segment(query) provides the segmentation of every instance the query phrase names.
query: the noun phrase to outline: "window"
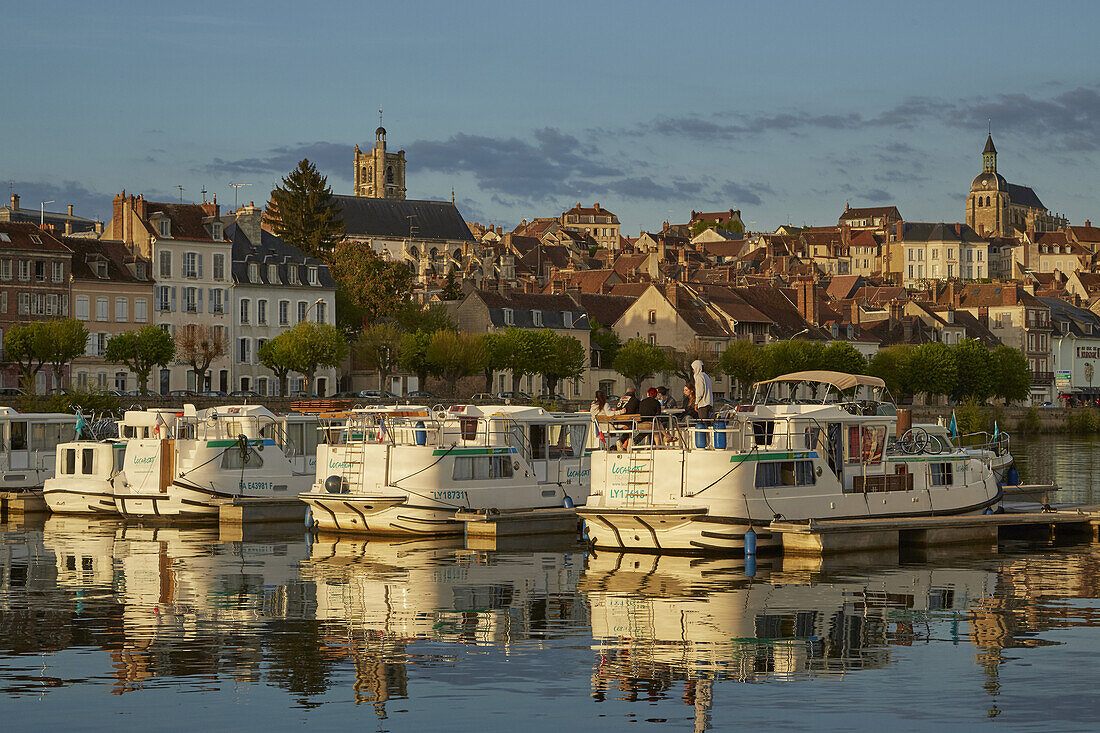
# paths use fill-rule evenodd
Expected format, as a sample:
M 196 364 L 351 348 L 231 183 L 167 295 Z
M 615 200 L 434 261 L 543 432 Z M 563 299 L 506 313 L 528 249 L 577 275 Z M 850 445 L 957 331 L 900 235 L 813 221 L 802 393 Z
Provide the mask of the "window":
M 250 348 L 251 344 L 250 339 L 244 338 L 239 339 L 238 360 L 241 363 L 248 363 L 251 361 L 250 354 Z
M 950 486 L 953 482 L 953 478 L 952 463 L 947 462 L 943 463 L 929 463 L 930 479 L 931 486 Z
M 156 310 L 162 312 L 166 312 L 170 310 L 170 290 L 169 286 L 157 286 Z
M 95 269 L 97 277 L 106 279 L 108 276 L 108 266 L 106 261 L 100 260 L 95 263 Z M 55 280 L 59 282 L 61 280 Z
M 42 282 L 46 280 L 46 273 L 45 262 L 41 261 L 34 261 L 35 278 L 37 282 Z
M 121 391 L 125 391 L 127 388 L 127 372 L 120 372 L 115 372 L 114 381 L 114 389 Z
M 12 278 L 12 259 L 4 259 L 0 261 L 0 280 L 10 281 Z
M 241 299 L 240 304 L 240 324 L 249 324 L 250 320 L 250 299 Z
M 886 433 L 885 426 L 864 427 L 856 426 L 848 426 L 848 454 L 847 459 L 848 463 L 879 463 L 882 459 Z
M 223 297 L 224 291 L 220 288 L 212 288 L 209 293 L 210 297 L 210 312 L 218 314 L 224 313 L 224 302 Z
M 21 281 L 30 281 L 30 265 L 29 261 L 23 260 L 18 260 L 18 279 Z
M 654 333 L 650 333 L 647 338 L 647 342 L 651 345 L 656 345 L 656 334 Z
M 267 325 L 267 300 L 257 300 L 257 323 L 260 325 Z
M 109 311 L 108 298 L 97 298 L 96 321 L 108 321 Z
M 48 294 L 46 297 L 46 315 L 49 316 L 60 315 L 59 302 L 59 296 L 56 294 Z
M 307 269 L 308 284 L 314 286 L 318 285 L 318 267 L 312 266 Z
M 213 239 L 217 240 L 221 240 L 223 235 L 222 228 L 222 223 L 216 221 L 211 223 L 211 234 Z
M 289 325 L 289 308 L 290 302 L 286 300 L 281 300 L 279 303 L 279 325 Z
M 300 283 L 298 269 L 298 265 L 287 265 L 287 280 L 289 285 L 299 285 Z
M 322 324 L 326 322 L 326 303 L 322 302 L 319 302 L 316 307 L 317 317 L 316 322 Z
M 238 449 L 225 450 L 222 454 L 222 459 L 221 464 L 223 469 L 230 470 L 243 470 L 258 469 L 263 467 L 263 460 L 261 454 L 250 444 L 246 453 Z M 242 379 L 242 389 L 247 389 L 246 383 Z
M 197 295 L 198 289 L 193 287 L 183 288 L 183 304 L 182 308 L 184 312 L 191 313 L 198 313 L 198 299 Z
M 64 268 L 62 262 L 54 262 L 52 265 L 52 282 L 59 283 L 63 282 Z M 103 261 L 103 272 L 99 275 L 102 277 L 106 277 L 106 267 L 107 263 Z
M 538 327 L 543 327 L 543 313 L 539 310 L 534 310 L 532 313 L 533 326 Z
M 308 304 L 304 301 L 299 301 L 297 304 L 297 322 L 301 322 L 306 320 L 307 313 L 308 309 Z
M 84 321 L 89 320 L 89 312 L 90 304 L 88 296 L 76 296 L 76 311 L 75 315 L 76 319 Z
M 259 265 L 255 263 L 250 263 L 248 267 L 248 278 L 250 283 L 260 283 L 260 276 Z
M 162 251 L 159 256 L 160 268 L 160 279 L 172 278 L 172 255 L 170 251 Z
M 169 237 L 170 235 L 170 221 L 167 219 L 161 219 L 158 223 L 158 228 L 160 236 Z
M 184 278 L 194 279 L 199 277 L 198 264 L 198 254 L 194 252 L 186 252 L 183 256 L 183 269 L 182 274 Z
M 278 270 L 278 266 L 275 264 L 269 264 L 267 268 L 267 279 L 269 284 L 279 284 Z
M 503 308 L 503 314 L 504 324 L 509 326 L 514 325 L 514 314 L 513 309 L 509 308 Z
M 573 328 L 573 314 L 568 311 L 563 311 L 562 316 L 563 324 L 564 328 Z
M 143 323 L 147 322 L 147 300 L 143 298 L 139 298 L 134 300 L 134 322 L 139 323 Z
M 648 323 L 652 324 L 656 324 L 657 320 L 657 314 L 656 310 L 649 310 L 648 315 Z
M 510 478 L 514 475 L 511 456 L 503 455 L 501 456 L 462 456 L 454 458 L 452 480 L 483 480 Z
M 5 291 L 0 293 L 0 313 L 8 313 L 8 293 L 9 292 Z
M 756 467 L 755 484 L 756 488 L 764 488 L 798 486 L 813 486 L 816 480 L 813 461 L 809 460 L 798 460 L 796 461 L 766 462 L 759 462 Z
M 225 279 L 224 264 L 225 259 L 224 254 L 216 254 L 213 255 L 213 278 L 219 281 Z
M 115 305 L 115 311 L 116 309 L 115 318 L 116 322 L 128 322 L 128 301 L 124 298 L 116 298 Z
M 142 262 L 135 263 L 135 274 L 136 278 L 142 280 L 146 279 L 147 275 L 146 267 L 146 263 Z

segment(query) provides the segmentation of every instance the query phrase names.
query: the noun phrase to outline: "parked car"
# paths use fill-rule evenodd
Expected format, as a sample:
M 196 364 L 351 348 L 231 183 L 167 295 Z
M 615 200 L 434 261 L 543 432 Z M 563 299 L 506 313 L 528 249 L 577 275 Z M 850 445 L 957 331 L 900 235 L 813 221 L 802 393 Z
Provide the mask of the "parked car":
M 439 396 L 424 390 L 415 390 L 407 393 L 406 396 L 410 398 L 421 399 L 439 399 Z
M 334 399 L 355 399 L 359 397 L 359 392 L 350 392 L 347 391 L 343 392 L 339 392 L 331 396 Z
M 528 401 L 532 398 L 530 395 L 520 391 L 513 391 L 509 392 L 502 392 L 498 393 L 497 398 L 502 400 L 521 401 Z
M 288 396 L 293 399 L 319 399 L 319 396 L 315 394 L 311 394 L 300 390 L 296 391 L 290 392 Z
M 471 396 L 470 401 L 476 403 L 498 402 L 500 398 L 494 394 L 481 392 L 483 393 L 476 393 Z
M 237 397 L 256 398 L 261 396 L 260 394 L 252 390 L 236 390 L 229 393 L 228 397 Z
M 173 397 L 192 397 L 197 396 L 195 391 L 188 389 L 179 389 L 177 390 L 172 390 L 168 392 L 168 396 Z
M 205 397 L 226 397 L 228 396 L 226 392 L 218 390 L 208 390 L 201 393 L 200 392 L 200 396 Z
M 9 387 L 5 388 L 0 388 L 0 397 L 17 397 L 25 395 L 25 391 L 23 389 L 16 387 Z
M 394 393 L 387 390 L 364 390 L 359 393 L 360 397 L 371 399 L 397 399 L 400 397 Z

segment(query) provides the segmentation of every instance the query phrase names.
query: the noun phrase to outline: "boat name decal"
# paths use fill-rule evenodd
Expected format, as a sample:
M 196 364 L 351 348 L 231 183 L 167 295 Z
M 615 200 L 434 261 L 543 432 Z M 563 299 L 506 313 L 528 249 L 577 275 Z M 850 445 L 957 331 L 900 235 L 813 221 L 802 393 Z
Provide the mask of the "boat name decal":
M 441 490 L 432 492 L 432 498 L 440 501 L 461 500 L 467 500 L 467 492 L 463 490 Z
M 569 478 L 586 477 L 590 475 L 590 469 L 578 469 L 568 468 L 565 475 Z
M 640 471 L 644 468 L 640 465 L 632 466 L 620 465 L 616 465 L 611 468 L 611 473 L 614 474 L 630 473 Z

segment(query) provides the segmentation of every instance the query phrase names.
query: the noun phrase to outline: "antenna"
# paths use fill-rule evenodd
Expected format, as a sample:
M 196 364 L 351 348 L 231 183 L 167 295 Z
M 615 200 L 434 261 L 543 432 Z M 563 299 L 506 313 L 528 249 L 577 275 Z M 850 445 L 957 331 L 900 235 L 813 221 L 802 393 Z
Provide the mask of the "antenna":
M 9 188 L 9 199 L 10 201 L 12 194 L 13 196 L 13 191 L 14 181 L 12 180 L 8 180 Z
M 236 210 L 238 206 L 238 195 L 240 187 L 247 187 L 253 185 L 252 183 L 231 183 L 227 184 L 235 189 L 234 210 Z
M 382 127 L 383 117 L 383 111 L 381 107 L 380 106 L 379 113 L 379 126 Z
M 991 137 L 991 118 L 987 118 L 988 128 L 988 133 Z
M 201 190 L 201 193 L 203 197 L 203 203 L 207 203 L 206 195 L 208 192 L 206 188 L 205 190 L 205 186 L 204 184 Z
M 183 201 L 183 191 L 185 190 L 183 186 L 181 185 L 179 185 L 175 186 L 179 189 L 180 193 L 180 202 L 182 205 Z

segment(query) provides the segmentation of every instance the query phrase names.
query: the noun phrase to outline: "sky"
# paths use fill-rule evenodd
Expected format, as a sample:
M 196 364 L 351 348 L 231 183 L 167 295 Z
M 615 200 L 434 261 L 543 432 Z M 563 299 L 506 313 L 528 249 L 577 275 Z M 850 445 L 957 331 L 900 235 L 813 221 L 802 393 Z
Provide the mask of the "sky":
M 352 194 L 353 148 L 372 148 L 381 107 L 389 150 L 406 150 L 408 198 L 454 200 L 466 220 L 505 226 L 595 202 L 618 215 L 625 235 L 688 220 L 691 211 L 739 209 L 749 229 L 769 232 L 784 223 L 834 225 L 845 207 L 896 205 L 908 221 L 961 221 L 972 177 L 978 174 L 988 125 L 999 152 L 999 171 L 1012 183 L 1031 186 L 1046 206 L 1077 224 L 1100 217 L 1100 45 L 1095 42 L 1100 2 L 780 2 L 388 2 L 193 1 L 186 3 L 37 1 L 5 4 L 0 33 L 0 176 L 30 209 L 54 199 L 53 210 L 72 202 L 78 215 L 109 219 L 112 196 L 123 190 L 157 201 L 202 201 L 202 189 L 232 209 L 237 182 L 240 203 L 266 201 L 271 190 L 304 156 L 315 163 L 337 193 Z

